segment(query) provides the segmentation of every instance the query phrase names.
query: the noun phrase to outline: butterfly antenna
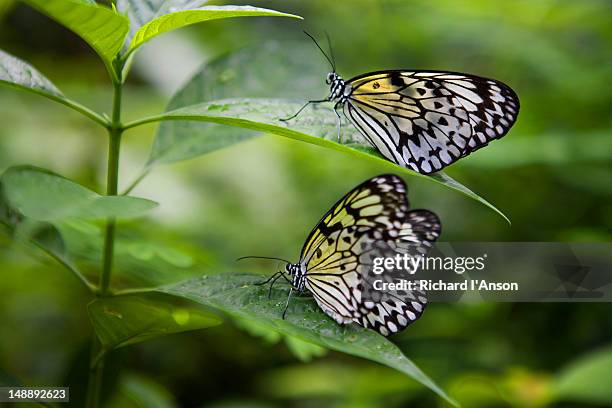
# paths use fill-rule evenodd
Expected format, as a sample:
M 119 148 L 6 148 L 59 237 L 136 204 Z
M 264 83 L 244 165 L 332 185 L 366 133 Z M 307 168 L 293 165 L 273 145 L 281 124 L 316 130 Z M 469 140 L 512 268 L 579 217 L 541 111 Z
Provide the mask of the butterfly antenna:
M 284 259 L 275 257 L 257 256 L 246 256 L 238 258 L 235 260 L 238 261 L 246 259 L 264 259 L 277 260 L 285 262 L 289 264 L 291 263 L 291 262 Z
M 330 64 L 332 68 L 334 71 L 335 73 L 335 65 L 330 58 L 325 52 L 312 35 L 305 31 L 303 32 L 309 37 L 310 37 L 317 47 L 322 53 Z
M 327 31 L 325 31 L 325 35 L 327 40 L 329 52 L 330 54 L 332 64 L 333 72 L 336 72 L 336 63 L 334 54 L 333 49 L 331 43 L 330 37 Z

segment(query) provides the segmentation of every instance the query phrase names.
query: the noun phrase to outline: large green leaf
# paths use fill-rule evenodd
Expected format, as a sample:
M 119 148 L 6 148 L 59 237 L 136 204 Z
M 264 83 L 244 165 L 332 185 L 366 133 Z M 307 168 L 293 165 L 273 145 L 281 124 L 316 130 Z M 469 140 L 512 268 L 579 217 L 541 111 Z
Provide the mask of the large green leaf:
M 264 43 L 224 55 L 204 65 L 198 72 L 171 100 L 166 110 L 171 110 L 207 101 L 239 97 L 276 97 L 280 95 L 289 98 L 319 97 L 325 93 L 323 75 L 328 68 L 323 58 L 313 58 L 312 53 L 306 52 L 313 48 L 310 43 L 306 49 L 303 42 L 287 42 L 269 41 Z M 149 166 L 174 162 L 192 158 L 255 137 L 258 133 L 241 128 L 194 121 L 169 121 L 160 124 L 149 159 Z
M 175 333 L 216 326 L 222 323 L 222 319 L 216 315 L 196 307 L 176 305 L 176 300 L 165 295 L 151 293 L 135 295 L 110 297 L 97 299 L 88 305 L 89 315 L 95 330 L 104 350 L 110 350 L 165 335 Z
M 131 42 L 136 32 L 144 25 L 154 19 L 163 15 L 174 12 L 188 10 L 199 7 L 207 1 L 205 0 L 118 0 L 116 3 L 118 11 L 128 16 L 130 20 L 130 31 L 128 35 L 127 42 Z
M 105 119 L 96 113 L 81 105 L 65 97 L 54 84 L 31 65 L 1 50 L 0 51 L 0 84 L 40 95 L 65 105 L 78 111 L 96 121 L 102 124 L 106 123 Z
M 302 18 L 295 15 L 284 13 L 273 10 L 248 6 L 208 6 L 195 9 L 178 11 L 162 15 L 145 24 L 135 33 L 128 50 L 128 54 L 156 36 L 166 32 L 184 27 L 196 23 L 212 20 L 238 17 L 261 16 Z
M 173 120 L 183 121 L 188 120 L 209 122 L 233 126 L 270 133 L 313 144 L 334 150 L 351 154 L 361 158 L 379 162 L 405 174 L 428 179 L 457 191 L 491 208 L 509 222 L 508 218 L 499 210 L 487 201 L 441 171 L 431 175 L 423 175 L 397 165 L 385 159 L 375 150 L 367 146 L 362 136 L 351 126 L 344 126 L 342 134 L 342 143 L 337 142 L 337 136 L 338 124 L 332 115 L 321 114 L 322 108 L 314 109 L 305 112 L 289 122 L 279 120 L 290 116 L 301 107 L 302 103 L 276 99 L 247 99 L 243 98 L 214 101 L 181 108 L 156 116 L 127 124 L 127 128 L 156 121 Z
M 612 346 L 581 358 L 573 363 L 561 372 L 553 385 L 553 396 L 559 400 L 564 400 L 577 401 L 592 404 L 612 405 L 612 389 L 610 381 L 612 377 Z
M 255 285 L 263 279 L 255 275 L 233 274 L 221 274 L 198 278 L 160 288 L 159 291 L 192 300 L 203 305 L 216 308 L 232 316 L 253 322 L 272 331 L 298 338 L 307 342 L 348 354 L 360 357 L 386 365 L 400 371 L 429 388 L 449 402 L 454 403 L 441 388 L 437 385 L 408 358 L 400 350 L 394 343 L 377 333 L 354 324 L 345 326 L 338 325 L 318 308 L 312 298 L 294 298 L 290 303 L 286 318 L 282 320 L 282 313 L 288 291 L 280 285 L 272 292 L 272 296 L 268 299 L 268 287 Z
M 124 196 L 102 196 L 80 185 L 58 175 L 45 170 L 27 166 L 10 167 L 2 176 L 1 180 L 6 198 L 11 207 L 26 217 L 36 220 L 50 222 L 73 218 L 85 219 L 124 218 L 139 216 L 157 206 L 155 202 L 146 199 Z
M 107 7 L 99 5 L 92 1 L 78 0 L 23 0 L 28 4 L 57 21 L 85 40 L 99 55 L 110 69 L 112 61 L 122 48 L 129 29 L 129 22 L 128 18 Z

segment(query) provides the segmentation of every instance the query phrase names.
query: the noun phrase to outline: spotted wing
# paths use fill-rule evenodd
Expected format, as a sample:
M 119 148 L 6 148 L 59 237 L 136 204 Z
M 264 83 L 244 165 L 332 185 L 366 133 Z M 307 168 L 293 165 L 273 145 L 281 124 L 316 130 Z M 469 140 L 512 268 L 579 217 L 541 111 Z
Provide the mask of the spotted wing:
M 418 275 L 412 275 L 409 271 L 392 269 L 378 275 L 373 273 L 373 259 L 377 257 L 387 258 L 396 254 L 402 254 L 406 253 L 414 257 L 425 255 L 432 244 L 440 235 L 440 221 L 434 213 L 426 210 L 413 210 L 407 213 L 407 218 L 404 222 L 406 233 L 417 237 L 418 244 L 413 242 L 407 244 L 400 240 L 385 242 L 378 242 L 374 244 L 375 249 L 369 256 L 361 258 L 363 271 L 360 313 L 360 318 L 356 321 L 363 326 L 373 328 L 385 336 L 400 331 L 421 316 L 427 304 L 426 292 L 420 290 L 394 289 L 380 290 L 376 288 L 376 282 L 387 283 L 395 283 L 401 280 L 406 281 L 413 281 L 422 277 Z
M 506 134 L 517 119 L 520 101 L 514 91 L 506 85 L 498 81 L 466 74 L 429 71 L 383 71 L 363 75 L 347 81 L 351 88 L 350 96 L 344 106 L 345 114 L 375 148 L 388 159 L 398 164 L 424 174 L 435 172 Z
M 408 294 L 402 299 L 393 298 L 391 303 L 384 299 L 379 302 L 371 302 L 371 296 L 363 296 L 368 289 L 374 258 L 387 256 L 391 253 L 409 253 L 414 254 L 426 252 L 440 232 L 440 224 L 435 214 L 422 210 L 410 211 L 404 182 L 395 175 L 383 175 L 371 179 L 358 186 L 336 203 L 312 231 L 303 248 L 300 261 L 306 268 L 306 286 L 322 309 L 339 323 L 348 323 L 354 321 L 364 326 L 373 328 L 385 335 L 399 330 L 418 318 L 424 307 L 423 301 L 420 308 L 411 302 L 419 301 L 418 294 Z

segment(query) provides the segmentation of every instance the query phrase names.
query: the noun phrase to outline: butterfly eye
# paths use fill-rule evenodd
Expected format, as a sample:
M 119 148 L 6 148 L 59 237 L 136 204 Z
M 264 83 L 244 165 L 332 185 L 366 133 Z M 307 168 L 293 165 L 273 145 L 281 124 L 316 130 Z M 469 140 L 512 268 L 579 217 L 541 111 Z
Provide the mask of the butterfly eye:
M 330 73 L 327 75 L 326 82 L 328 85 L 332 83 L 334 80 L 334 75 L 335 77 L 334 73 Z

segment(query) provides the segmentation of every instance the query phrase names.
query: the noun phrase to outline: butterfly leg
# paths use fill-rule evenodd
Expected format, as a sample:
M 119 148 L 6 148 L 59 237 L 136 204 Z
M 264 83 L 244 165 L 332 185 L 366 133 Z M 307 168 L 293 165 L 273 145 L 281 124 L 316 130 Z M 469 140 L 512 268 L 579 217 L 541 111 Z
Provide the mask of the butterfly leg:
M 341 135 L 341 128 L 342 122 L 341 117 L 338 111 L 338 108 L 341 104 L 340 100 L 339 102 L 338 102 L 334 105 L 333 109 L 335 114 L 337 118 L 337 137 L 338 143 L 342 144 Z
M 286 303 L 283 312 L 282 317 L 283 321 L 285 318 L 289 303 L 290 300 L 293 293 L 293 288 L 290 288 L 289 295 L 288 295 Z
M 293 115 L 287 118 L 283 118 L 278 120 L 285 122 L 295 118 L 296 117 L 308 106 L 311 104 L 327 102 L 330 100 L 327 97 L 326 99 L 318 100 L 313 100 L 309 101 L 305 104 Z

